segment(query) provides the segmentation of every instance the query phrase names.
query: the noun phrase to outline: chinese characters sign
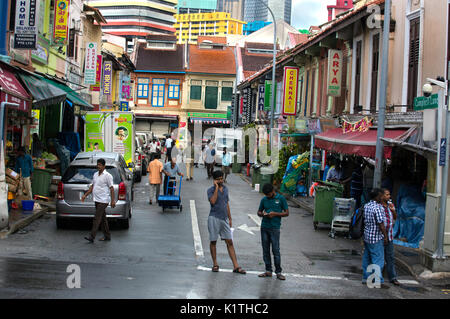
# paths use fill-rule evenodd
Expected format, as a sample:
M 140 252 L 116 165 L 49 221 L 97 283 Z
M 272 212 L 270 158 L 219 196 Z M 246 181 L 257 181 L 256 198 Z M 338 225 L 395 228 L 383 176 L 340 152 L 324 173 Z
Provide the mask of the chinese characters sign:
M 17 0 L 16 5 L 15 27 L 14 40 L 14 49 L 37 49 L 38 19 L 37 13 L 39 12 L 39 2 L 36 0 Z
M 54 26 L 53 39 L 53 44 L 57 46 L 63 46 L 67 44 L 68 34 L 68 28 L 69 8 L 70 0 L 56 0 L 55 3 Z
M 91 43 L 88 43 L 86 48 L 85 65 L 85 72 L 84 83 L 87 84 L 92 84 L 92 85 L 96 83 L 96 73 L 98 65 L 97 58 L 97 43 L 93 42 L 89 42 Z
M 95 84 L 90 86 L 90 90 L 99 92 L 100 90 L 101 83 L 102 67 L 103 63 L 102 65 L 103 58 L 102 55 L 97 55 L 96 70 L 96 80 Z
M 327 94 L 328 96 L 341 97 L 342 78 L 342 74 L 343 56 L 342 51 L 336 50 L 329 50 L 328 67 L 328 73 Z
M 113 93 L 111 93 L 112 87 L 112 62 L 110 61 L 105 61 L 104 65 L 103 76 L 103 81 L 102 85 L 103 89 L 103 95 L 105 95 L 109 96 Z
M 283 89 L 283 110 L 282 115 L 291 115 L 295 116 L 297 111 L 297 103 L 298 87 L 299 67 L 284 67 L 284 75 L 283 80 L 284 78 Z
M 344 134 L 352 132 L 365 132 L 369 130 L 369 129 L 372 125 L 372 120 L 367 117 L 366 117 L 355 123 L 351 123 L 344 120 L 342 125 L 343 131 Z

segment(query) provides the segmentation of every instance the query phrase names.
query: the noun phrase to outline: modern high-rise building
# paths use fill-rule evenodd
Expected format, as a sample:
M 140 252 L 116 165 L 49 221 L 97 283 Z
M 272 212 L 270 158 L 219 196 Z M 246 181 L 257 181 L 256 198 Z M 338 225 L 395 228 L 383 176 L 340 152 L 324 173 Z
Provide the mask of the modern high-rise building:
M 328 14 L 328 21 L 334 20 L 336 17 L 338 15 L 353 8 L 353 0 L 336 0 L 336 5 L 332 6 L 333 5 L 327 6 Z
M 173 26 L 175 22 L 174 14 L 176 14 L 176 7 L 179 0 L 89 0 L 87 5 L 98 8 L 107 21 L 107 24 L 102 25 L 102 32 L 120 36 L 127 38 L 128 42 L 134 42 L 135 38 L 143 39 L 150 34 L 172 34 L 176 31 Z
M 217 11 L 230 13 L 232 18 L 234 19 L 243 20 L 244 16 L 244 0 L 217 0 Z
M 261 4 L 261 1 L 264 1 L 273 12 L 276 20 L 283 19 L 286 23 L 291 24 L 291 20 L 292 0 L 245 0 L 244 9 L 244 22 L 264 21 L 273 22 L 272 16 L 268 10 L 265 6 Z
M 178 8 L 178 14 L 195 13 L 204 13 L 213 12 L 217 10 L 217 0 L 179 0 L 177 8 Z

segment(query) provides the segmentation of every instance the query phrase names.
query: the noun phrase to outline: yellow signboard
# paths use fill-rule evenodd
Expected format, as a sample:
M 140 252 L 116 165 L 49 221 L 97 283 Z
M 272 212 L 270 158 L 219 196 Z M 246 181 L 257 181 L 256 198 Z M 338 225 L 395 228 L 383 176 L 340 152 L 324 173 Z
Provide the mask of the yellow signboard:
M 284 67 L 283 88 L 283 110 L 282 115 L 290 115 L 295 116 L 297 112 L 297 105 L 298 87 L 299 67 Z
M 55 7 L 54 22 L 53 45 L 63 46 L 67 44 L 68 36 L 68 26 L 69 10 L 70 0 L 56 0 Z

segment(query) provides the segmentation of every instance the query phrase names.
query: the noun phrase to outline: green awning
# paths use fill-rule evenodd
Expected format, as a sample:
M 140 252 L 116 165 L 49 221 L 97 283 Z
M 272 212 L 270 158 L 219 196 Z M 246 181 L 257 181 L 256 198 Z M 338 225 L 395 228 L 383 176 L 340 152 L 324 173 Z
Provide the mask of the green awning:
M 50 105 L 58 104 L 64 101 L 66 98 L 67 93 L 54 85 L 46 81 L 45 82 L 43 78 L 22 73 L 18 73 L 20 77 L 31 94 L 33 98 L 32 106 L 36 108 L 36 107 L 40 107 Z
M 82 99 L 80 95 L 69 87 L 61 83 L 45 78 L 42 79 L 51 85 L 55 86 L 62 90 L 66 92 L 67 96 L 67 99 L 71 101 L 74 104 L 80 106 L 81 109 L 92 109 L 95 107 L 84 100 Z

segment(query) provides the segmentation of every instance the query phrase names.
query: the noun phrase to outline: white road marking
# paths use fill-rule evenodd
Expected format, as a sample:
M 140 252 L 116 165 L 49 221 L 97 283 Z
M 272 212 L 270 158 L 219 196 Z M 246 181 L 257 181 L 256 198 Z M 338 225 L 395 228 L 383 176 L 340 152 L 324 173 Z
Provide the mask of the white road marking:
M 261 218 L 256 215 L 252 214 L 248 214 L 249 218 L 251 218 L 260 228 L 261 224 Z
M 254 235 L 253 231 L 257 231 L 261 228 L 257 227 L 250 227 L 246 225 L 248 224 L 244 224 L 238 227 L 238 229 L 239 229 L 246 232 L 251 234 Z
M 196 256 L 200 257 L 204 257 L 200 233 L 198 223 L 197 215 L 195 205 L 195 200 L 190 200 L 190 205 L 191 217 L 193 234 L 194 240 L 194 244 L 196 255 Z

